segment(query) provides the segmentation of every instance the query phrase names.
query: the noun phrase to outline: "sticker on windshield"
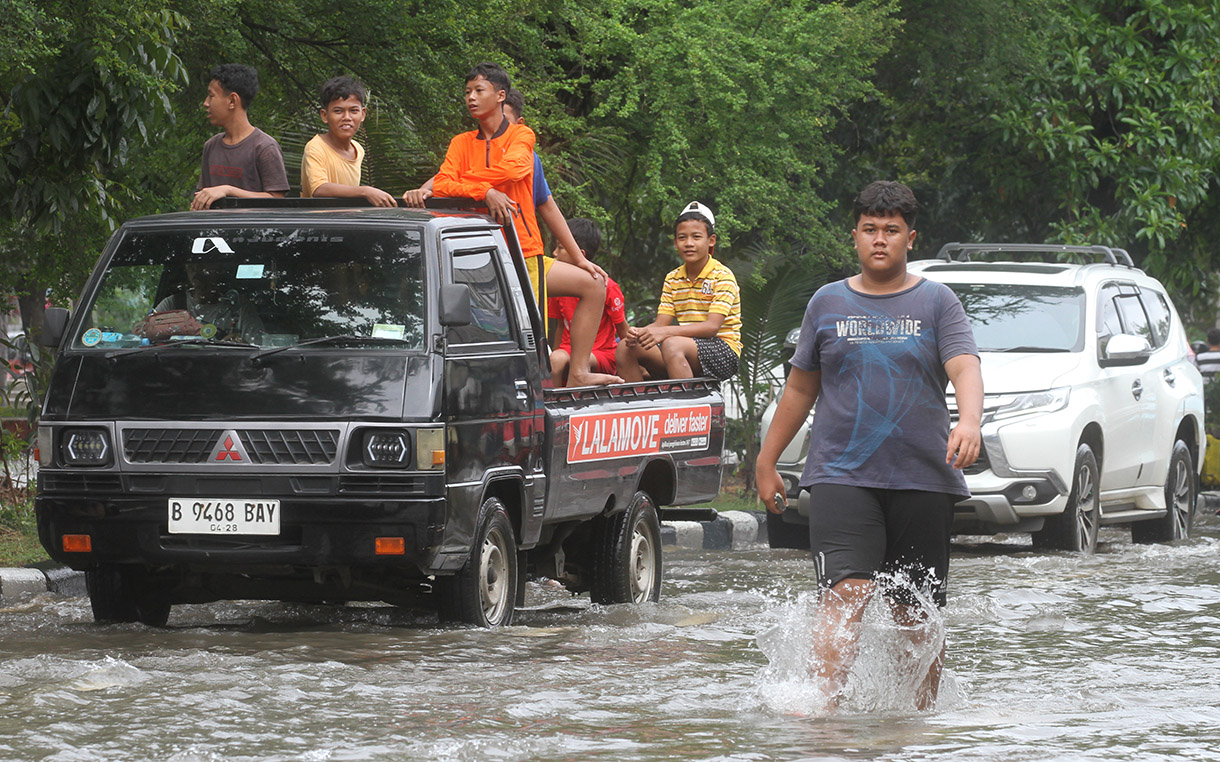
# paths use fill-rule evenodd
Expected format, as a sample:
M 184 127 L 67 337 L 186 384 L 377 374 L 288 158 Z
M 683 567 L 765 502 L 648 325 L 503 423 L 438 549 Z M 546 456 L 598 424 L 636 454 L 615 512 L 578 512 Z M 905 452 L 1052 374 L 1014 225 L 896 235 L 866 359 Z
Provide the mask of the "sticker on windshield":
M 264 264 L 242 264 L 237 267 L 236 279 L 258 279 L 263 277 L 264 271 Z
M 213 251 L 226 254 L 230 254 L 234 253 L 232 249 L 223 238 L 217 237 L 198 237 L 194 239 L 192 247 L 192 253 L 197 254 L 204 254 L 213 252 Z
M 405 325 L 389 324 L 382 324 L 378 323 L 373 326 L 372 337 L 376 338 L 399 339 L 403 339 L 405 332 Z
M 89 347 L 95 346 L 102 341 L 102 332 L 97 328 L 90 328 L 84 332 L 81 338 L 82 345 Z
M 199 335 L 206 339 L 211 339 L 216 335 L 217 331 L 216 325 L 211 323 L 206 323 L 201 326 L 199 333 Z

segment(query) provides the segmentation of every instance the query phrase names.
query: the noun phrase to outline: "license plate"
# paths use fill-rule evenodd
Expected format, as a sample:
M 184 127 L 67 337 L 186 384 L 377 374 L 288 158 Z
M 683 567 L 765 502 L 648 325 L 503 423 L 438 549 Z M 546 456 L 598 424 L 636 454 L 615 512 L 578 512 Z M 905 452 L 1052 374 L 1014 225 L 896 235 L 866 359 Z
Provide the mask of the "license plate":
M 218 499 L 188 498 L 169 498 L 168 503 L 168 529 L 171 534 L 224 534 L 247 535 L 278 535 L 280 531 L 280 500 L 222 498 Z

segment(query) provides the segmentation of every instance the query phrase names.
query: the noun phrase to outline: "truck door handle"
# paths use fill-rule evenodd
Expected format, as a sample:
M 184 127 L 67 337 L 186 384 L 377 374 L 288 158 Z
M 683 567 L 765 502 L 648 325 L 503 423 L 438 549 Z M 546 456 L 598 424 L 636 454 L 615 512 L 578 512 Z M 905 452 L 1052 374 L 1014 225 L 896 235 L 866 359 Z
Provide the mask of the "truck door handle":
M 1131 389 L 1134 398 L 1137 400 L 1141 399 L 1143 389 L 1142 388 L 1142 384 L 1140 380 L 1136 379 L 1133 383 Z
M 1168 368 L 1163 371 L 1163 376 L 1166 382 L 1170 387 L 1174 387 L 1176 382 L 1176 377 L 1172 370 Z
M 516 395 L 517 399 L 524 402 L 528 399 L 528 382 L 523 379 L 517 379 L 515 382 Z

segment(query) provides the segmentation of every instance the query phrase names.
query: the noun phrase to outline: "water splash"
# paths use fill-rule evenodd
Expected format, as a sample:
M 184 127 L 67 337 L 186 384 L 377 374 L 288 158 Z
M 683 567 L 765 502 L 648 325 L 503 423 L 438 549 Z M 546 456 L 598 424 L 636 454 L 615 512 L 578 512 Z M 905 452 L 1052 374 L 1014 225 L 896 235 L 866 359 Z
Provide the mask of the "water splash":
M 836 714 L 907 714 L 917 710 L 923 682 L 945 646 L 946 630 L 944 617 L 926 589 L 914 588 L 909 582 L 885 575 L 878 575 L 878 591 L 864 608 L 854 644 L 856 657 L 841 687 L 818 675 L 824 669 L 812 645 L 817 631 L 823 629 L 836 639 L 839 651 L 850 651 L 853 647 L 851 626 L 826 628 L 826 609 L 817 593 L 807 593 L 778 610 L 778 623 L 757 637 L 758 646 L 769 661 L 756 680 L 756 693 L 765 708 L 776 713 L 820 717 Z M 901 593 L 913 604 L 906 609 L 908 621 L 896 622 L 887 594 Z M 952 703 L 959 703 L 961 689 L 955 679 L 942 680 L 942 690 L 948 687 Z

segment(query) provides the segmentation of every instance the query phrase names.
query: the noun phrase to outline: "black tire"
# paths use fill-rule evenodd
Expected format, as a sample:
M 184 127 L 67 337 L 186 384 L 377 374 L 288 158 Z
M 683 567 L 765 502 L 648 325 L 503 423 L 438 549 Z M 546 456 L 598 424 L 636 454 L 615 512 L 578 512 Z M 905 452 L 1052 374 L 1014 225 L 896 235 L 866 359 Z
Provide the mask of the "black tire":
M 659 520 L 654 502 L 648 493 L 637 490 L 626 510 L 607 518 L 600 519 L 594 538 L 594 560 L 590 596 L 595 603 L 605 604 L 659 602 L 663 576 L 662 551 Z
M 1047 518 L 1042 530 L 1033 533 L 1033 543 L 1035 548 L 1065 550 L 1091 555 L 1096 549 L 1100 520 L 1100 497 L 1099 480 L 1100 472 L 1096 457 L 1089 445 L 1082 443 L 1077 449 L 1074 467 L 1072 488 L 1067 505 L 1061 514 Z
M 518 591 L 518 555 L 513 528 L 505 507 L 498 498 L 488 498 L 481 506 L 477 528 L 469 559 L 456 575 L 437 578 L 441 620 L 461 622 L 487 628 L 506 626 L 512 623 Z
M 171 604 L 161 585 L 152 580 L 144 570 L 103 563 L 93 570 L 86 571 L 86 585 L 95 622 L 102 623 L 123 623 L 138 622 L 160 628 L 166 624 L 171 608 Z
M 766 518 L 767 536 L 768 546 L 773 549 L 790 549 L 807 550 L 811 548 L 809 529 L 807 524 L 798 524 L 785 521 L 781 515 L 767 512 Z
M 1168 510 L 1165 516 L 1150 520 L 1133 522 L 1131 526 L 1132 542 L 1141 544 L 1167 542 L 1189 538 L 1192 527 L 1194 510 L 1198 494 L 1198 487 L 1193 458 L 1187 445 L 1180 440 L 1174 442 L 1164 491 L 1165 502 Z

